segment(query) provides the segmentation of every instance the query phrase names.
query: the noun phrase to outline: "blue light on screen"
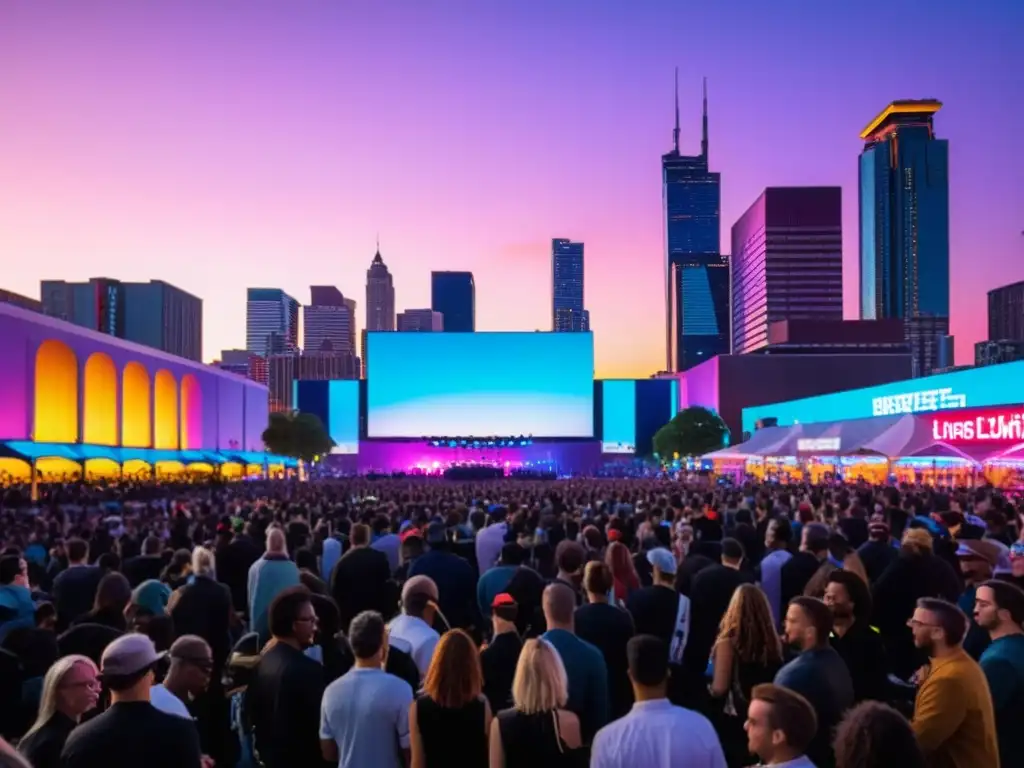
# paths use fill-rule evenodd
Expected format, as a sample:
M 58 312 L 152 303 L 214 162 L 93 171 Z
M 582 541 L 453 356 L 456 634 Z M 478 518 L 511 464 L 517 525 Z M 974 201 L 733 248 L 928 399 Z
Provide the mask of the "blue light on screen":
M 632 380 L 607 380 L 602 382 L 602 453 L 636 453 L 636 382 Z
M 331 454 L 358 454 L 359 432 L 359 380 L 330 380 L 328 384 L 328 432 L 335 444 Z
M 428 436 L 459 436 L 476 437 L 530 435 L 541 438 L 593 438 L 593 336 L 589 333 L 405 333 L 383 332 L 368 334 L 368 342 L 367 431 L 369 438 L 412 438 Z

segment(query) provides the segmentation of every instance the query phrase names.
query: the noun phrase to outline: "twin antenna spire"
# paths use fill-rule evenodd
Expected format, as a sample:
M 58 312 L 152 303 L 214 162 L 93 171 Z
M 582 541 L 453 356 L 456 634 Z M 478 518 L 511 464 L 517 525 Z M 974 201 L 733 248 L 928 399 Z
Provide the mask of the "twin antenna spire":
M 707 91 L 707 78 L 704 76 L 702 90 L 703 98 L 701 156 L 706 160 L 708 157 L 708 114 Z M 673 131 L 673 146 L 675 154 L 678 155 L 680 150 L 680 128 L 679 103 L 678 67 L 675 67 L 675 123 Z

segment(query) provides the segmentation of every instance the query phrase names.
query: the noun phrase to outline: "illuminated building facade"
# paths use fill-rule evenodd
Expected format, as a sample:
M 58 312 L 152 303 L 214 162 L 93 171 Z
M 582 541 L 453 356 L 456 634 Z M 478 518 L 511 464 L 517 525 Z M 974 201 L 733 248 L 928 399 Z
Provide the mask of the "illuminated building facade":
M 246 348 L 250 353 L 264 357 L 272 353 L 289 352 L 298 349 L 299 302 L 280 289 L 257 288 L 249 288 L 247 292 L 246 331 Z
M 859 162 L 860 261 L 860 307 L 862 319 L 897 318 L 903 320 L 906 336 L 911 349 L 915 376 L 926 375 L 935 370 L 952 366 L 949 332 L 949 222 L 948 141 L 934 137 L 933 117 L 942 104 L 934 100 L 908 100 L 891 102 L 859 135 L 865 143 Z

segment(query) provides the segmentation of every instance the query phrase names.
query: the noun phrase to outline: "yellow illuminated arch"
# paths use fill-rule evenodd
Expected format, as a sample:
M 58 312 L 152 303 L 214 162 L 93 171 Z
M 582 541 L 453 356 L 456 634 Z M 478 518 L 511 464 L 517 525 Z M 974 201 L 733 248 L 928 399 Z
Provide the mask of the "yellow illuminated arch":
M 51 339 L 43 342 L 37 350 L 35 362 L 35 393 L 33 431 L 33 439 L 38 442 L 73 443 L 78 441 L 78 363 L 74 352 L 63 342 Z
M 181 382 L 180 432 L 181 450 L 197 450 L 202 448 L 203 437 L 202 432 L 202 392 L 198 381 L 194 375 L 186 373 Z
M 146 448 L 151 447 L 152 442 L 151 429 L 151 404 L 150 377 L 145 367 L 140 362 L 132 361 L 125 365 L 122 377 L 122 443 L 123 447 Z
M 167 369 L 162 369 L 156 372 L 154 383 L 154 448 L 158 449 L 175 450 L 179 449 L 178 430 L 179 426 L 178 411 L 178 399 L 177 384 L 173 375 Z
M 98 352 L 92 354 L 87 360 L 84 368 L 83 383 L 84 392 L 83 401 L 83 442 L 93 444 L 112 446 L 118 445 L 117 415 L 117 372 L 112 359 L 104 353 Z

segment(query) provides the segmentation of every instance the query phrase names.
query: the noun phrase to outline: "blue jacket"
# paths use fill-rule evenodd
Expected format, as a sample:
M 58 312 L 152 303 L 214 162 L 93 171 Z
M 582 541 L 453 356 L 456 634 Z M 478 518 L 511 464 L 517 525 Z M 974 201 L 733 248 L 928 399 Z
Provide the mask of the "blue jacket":
M 553 629 L 541 636 L 553 645 L 561 657 L 568 679 L 569 697 L 566 707 L 579 717 L 582 736 L 585 743 L 590 743 L 597 731 L 610 721 L 610 708 L 607 669 L 603 655 L 596 647 L 568 632 L 560 629 Z
M 0 587 L 0 643 L 4 640 L 7 634 L 14 629 L 24 627 L 35 627 L 35 605 L 32 599 L 31 592 L 28 588 L 20 585 L 11 584 Z
M 272 601 L 281 591 L 300 584 L 299 570 L 294 562 L 282 555 L 278 556 L 266 554 L 250 566 L 248 577 L 248 595 L 250 622 L 250 630 L 258 633 L 261 645 L 270 640 L 269 621 L 269 608 Z

